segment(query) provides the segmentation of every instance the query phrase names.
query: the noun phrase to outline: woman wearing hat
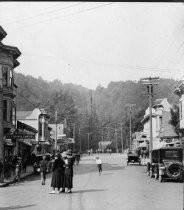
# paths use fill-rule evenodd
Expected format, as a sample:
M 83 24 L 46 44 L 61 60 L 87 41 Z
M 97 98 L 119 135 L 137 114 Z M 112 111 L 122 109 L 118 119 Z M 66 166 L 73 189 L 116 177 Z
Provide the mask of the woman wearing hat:
M 73 184 L 73 170 L 74 158 L 73 158 L 71 150 L 68 150 L 67 153 L 65 160 L 65 165 L 64 180 L 64 187 L 68 189 L 67 190 L 66 193 L 70 193 L 72 192 Z
M 64 164 L 65 164 L 60 154 L 56 154 L 58 155 L 55 158 L 55 160 L 53 164 L 52 173 L 52 178 L 51 183 L 52 191 L 49 193 L 52 194 L 59 193 L 60 188 L 63 188 L 64 171 Z M 54 190 L 57 188 L 57 191 Z

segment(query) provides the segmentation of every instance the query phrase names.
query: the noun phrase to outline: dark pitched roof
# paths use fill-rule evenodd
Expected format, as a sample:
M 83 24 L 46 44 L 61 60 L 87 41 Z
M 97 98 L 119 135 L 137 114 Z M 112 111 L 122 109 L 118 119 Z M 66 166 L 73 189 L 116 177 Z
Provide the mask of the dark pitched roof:
M 163 111 L 162 119 L 162 123 L 160 131 L 160 138 L 164 138 L 171 137 L 171 138 L 178 137 L 177 133 L 176 133 L 174 128 L 171 124 L 170 122 L 171 118 L 171 116 L 170 112 Z
M 3 37 L 4 39 L 7 34 L 1 26 L 0 27 L 0 41 L 4 40 L 3 39 Z

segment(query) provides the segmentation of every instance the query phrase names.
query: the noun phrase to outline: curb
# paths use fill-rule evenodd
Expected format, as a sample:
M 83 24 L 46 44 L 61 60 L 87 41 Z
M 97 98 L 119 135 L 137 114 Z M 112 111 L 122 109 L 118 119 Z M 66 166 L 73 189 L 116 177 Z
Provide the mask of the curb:
M 13 180 L 5 183 L 0 183 L 0 188 L 3 187 L 8 187 L 9 185 L 17 182 L 17 180 Z M 20 181 L 24 179 L 29 176 L 33 175 L 34 173 L 35 172 L 31 172 L 31 173 L 21 177 L 20 180 Z

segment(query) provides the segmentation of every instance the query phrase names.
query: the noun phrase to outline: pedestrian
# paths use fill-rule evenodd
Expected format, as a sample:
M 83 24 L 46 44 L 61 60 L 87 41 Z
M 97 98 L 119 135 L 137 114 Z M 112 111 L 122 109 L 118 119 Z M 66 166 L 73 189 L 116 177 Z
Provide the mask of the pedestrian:
M 98 167 L 99 175 L 101 175 L 102 169 L 102 161 L 97 155 L 96 159 L 97 167 Z
M 72 151 L 70 150 L 68 150 L 67 153 L 65 160 L 65 165 L 64 180 L 64 187 L 67 188 L 66 193 L 72 193 L 73 183 L 73 171 L 74 159 L 72 155 Z
M 48 161 L 46 160 L 46 156 L 43 156 L 43 159 L 40 163 L 40 168 L 41 180 L 41 184 L 44 185 L 45 185 L 46 178 L 46 174 L 48 165 Z
M 65 163 L 64 163 L 63 159 L 62 159 L 60 154 L 57 154 L 55 157 L 55 161 L 53 162 L 52 175 L 51 183 L 52 191 L 51 190 L 50 194 L 60 193 L 60 188 L 64 186 L 62 186 L 63 184 L 63 177 L 64 179 L 63 173 L 63 169 L 64 171 L 63 167 Z M 57 189 L 56 191 L 54 190 Z
M 26 173 L 27 165 L 27 157 L 24 157 L 22 161 L 22 164 L 23 172 Z
M 21 165 L 22 167 L 21 161 L 21 157 L 18 157 L 15 167 L 15 174 L 14 181 L 18 180 L 17 181 L 19 182 L 20 181 L 21 173 Z
M 110 156 L 112 152 L 112 151 L 111 147 L 109 150 Z

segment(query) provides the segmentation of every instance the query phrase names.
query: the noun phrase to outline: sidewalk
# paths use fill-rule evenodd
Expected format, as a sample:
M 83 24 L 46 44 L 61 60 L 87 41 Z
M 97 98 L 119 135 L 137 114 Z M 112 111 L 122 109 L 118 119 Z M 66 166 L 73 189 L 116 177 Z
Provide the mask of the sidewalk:
M 20 177 L 21 180 L 28 176 L 32 175 L 34 172 L 33 171 L 33 167 L 31 166 L 27 166 L 27 168 L 26 173 L 21 172 L 21 179 Z M 12 177 L 8 179 L 4 179 L 4 182 L 2 183 L 0 183 L 0 187 L 5 187 L 10 185 L 8 184 L 11 184 L 17 182 L 13 180 L 14 178 L 14 176 L 12 176 Z

